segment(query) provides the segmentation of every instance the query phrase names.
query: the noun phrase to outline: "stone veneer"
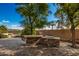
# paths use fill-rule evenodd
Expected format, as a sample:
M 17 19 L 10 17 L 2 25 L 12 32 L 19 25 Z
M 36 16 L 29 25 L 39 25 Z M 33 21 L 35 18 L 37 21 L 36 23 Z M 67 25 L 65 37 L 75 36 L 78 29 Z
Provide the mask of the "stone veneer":
M 60 38 L 59 37 L 47 36 L 43 36 L 37 37 L 37 35 L 34 36 L 30 35 L 32 36 L 28 36 L 26 35 L 25 37 L 26 41 L 26 45 L 27 43 L 32 44 L 34 43 L 38 40 L 40 41 L 36 44 L 39 45 L 52 47 L 59 47 L 60 43 Z M 36 37 L 35 38 L 35 36 L 36 36 Z M 39 40 L 39 39 L 40 39 L 41 40 Z
M 42 37 L 42 38 L 39 43 L 39 44 L 51 47 L 59 47 L 60 43 L 60 38 L 58 37 L 48 36 L 44 36 L 46 37 Z

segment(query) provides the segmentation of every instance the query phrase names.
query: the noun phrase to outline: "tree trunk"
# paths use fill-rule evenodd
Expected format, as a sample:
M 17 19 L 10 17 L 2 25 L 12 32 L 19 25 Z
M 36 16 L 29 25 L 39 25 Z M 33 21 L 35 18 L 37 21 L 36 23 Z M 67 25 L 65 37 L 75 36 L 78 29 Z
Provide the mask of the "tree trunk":
M 75 35 L 75 27 L 71 26 L 71 33 L 72 37 L 71 35 L 72 43 L 72 47 L 75 48 L 76 46 Z
M 31 36 L 33 33 L 33 25 L 32 27 L 33 24 L 31 22 Z
M 30 26 L 31 36 L 33 33 L 33 26 L 31 17 L 29 15 Z

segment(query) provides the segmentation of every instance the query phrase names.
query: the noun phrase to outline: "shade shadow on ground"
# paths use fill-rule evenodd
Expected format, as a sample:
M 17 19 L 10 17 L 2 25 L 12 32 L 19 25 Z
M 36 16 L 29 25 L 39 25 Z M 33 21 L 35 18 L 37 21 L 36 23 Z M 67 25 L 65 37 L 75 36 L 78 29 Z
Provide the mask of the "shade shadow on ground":
M 79 55 L 79 48 L 75 49 L 75 48 L 70 47 L 71 43 L 65 42 L 60 42 L 60 47 L 50 47 L 44 46 L 34 47 L 27 45 L 29 44 L 25 45 L 24 46 L 25 42 L 22 41 L 21 38 L 12 38 L 7 40 L 6 38 L 5 40 L 3 39 L 0 40 L 0 56 L 75 56 Z M 79 47 L 79 44 L 78 45 Z

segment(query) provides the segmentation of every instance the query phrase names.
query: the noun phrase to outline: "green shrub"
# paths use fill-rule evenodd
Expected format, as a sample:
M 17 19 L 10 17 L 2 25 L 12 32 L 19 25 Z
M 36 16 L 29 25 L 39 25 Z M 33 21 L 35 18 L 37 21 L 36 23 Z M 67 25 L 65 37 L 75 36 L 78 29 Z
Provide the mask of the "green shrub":
M 25 28 L 24 30 L 23 28 L 21 35 L 31 35 L 31 32 L 29 28 Z M 35 29 L 33 29 L 33 35 L 37 34 L 36 33 Z
M 0 33 L 0 38 L 7 38 L 9 36 L 1 34 Z

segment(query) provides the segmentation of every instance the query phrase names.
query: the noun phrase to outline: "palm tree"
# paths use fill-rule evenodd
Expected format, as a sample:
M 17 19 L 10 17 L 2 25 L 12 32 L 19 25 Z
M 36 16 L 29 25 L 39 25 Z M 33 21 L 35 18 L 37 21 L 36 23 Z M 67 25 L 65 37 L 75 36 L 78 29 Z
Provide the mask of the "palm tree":
M 57 25 L 57 29 L 63 29 L 64 23 L 63 25 L 63 21 L 59 20 L 56 21 Z
M 33 29 L 35 29 L 35 27 L 42 27 L 45 23 L 43 22 L 47 20 L 45 20 L 47 15 L 48 15 L 48 4 L 43 4 L 45 3 L 41 4 L 37 4 L 29 3 L 27 4 L 21 4 L 17 7 L 17 11 L 23 16 L 24 16 L 25 20 L 27 23 L 26 24 L 30 25 L 30 30 L 32 35 L 33 33 Z M 40 25 L 40 23 L 41 23 L 41 24 Z M 40 26 L 37 26 L 38 25 Z
M 58 9 L 60 9 L 60 13 L 62 8 L 63 14 L 62 12 L 62 14 L 65 16 L 64 19 L 65 20 L 67 21 L 64 23 L 70 23 L 67 25 L 71 26 L 70 30 L 71 28 L 72 40 L 72 47 L 76 47 L 75 36 L 75 29 L 79 24 L 79 19 L 78 21 L 79 17 L 78 15 L 79 13 L 79 6 L 78 8 L 79 4 L 75 3 L 77 4 L 73 3 L 62 3 L 64 4 L 59 4 L 60 7 L 62 7 Z
M 47 23 L 48 26 L 52 26 L 52 31 L 53 29 L 54 24 L 55 26 L 55 21 L 51 21 Z
M 66 16 L 65 15 L 64 17 L 65 13 L 62 8 L 61 6 L 60 8 L 60 4 L 56 4 L 58 5 L 58 8 L 56 12 L 55 13 L 55 18 L 56 16 L 59 20 L 56 21 L 57 25 L 57 28 L 59 28 L 63 29 L 63 26 L 67 27 L 68 28 L 69 28 L 69 24 L 68 26 L 69 22 L 68 22 L 65 20 L 64 20 Z

